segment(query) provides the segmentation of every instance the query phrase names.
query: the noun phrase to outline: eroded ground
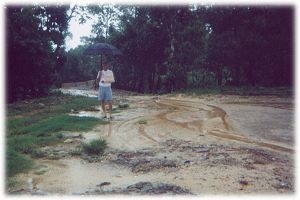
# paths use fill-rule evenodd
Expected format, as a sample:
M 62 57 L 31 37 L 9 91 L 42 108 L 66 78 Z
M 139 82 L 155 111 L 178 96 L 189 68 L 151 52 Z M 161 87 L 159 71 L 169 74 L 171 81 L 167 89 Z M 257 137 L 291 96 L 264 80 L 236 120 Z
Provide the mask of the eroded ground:
M 65 143 L 52 147 L 47 147 L 43 150 L 47 153 L 46 158 L 37 160 L 37 167 L 29 173 L 21 174 L 17 177 L 20 183 L 18 187 L 11 190 L 10 193 L 46 194 L 191 194 L 199 195 L 204 194 L 237 194 L 241 193 L 260 194 L 294 193 L 294 104 L 293 97 L 264 96 L 205 95 L 198 97 L 178 95 L 174 96 L 139 96 L 117 91 L 114 95 L 118 103 L 128 103 L 130 107 L 114 114 L 110 124 L 100 125 L 89 132 L 75 133 L 64 133 Z M 93 157 L 74 153 L 81 144 L 97 138 L 105 139 L 108 143 L 109 147 L 104 157 Z M 99 111 L 82 111 L 73 115 L 102 117 Z M 76 91 L 82 94 L 93 96 L 96 92 L 90 91 Z M 71 89 L 63 91 L 74 93 Z

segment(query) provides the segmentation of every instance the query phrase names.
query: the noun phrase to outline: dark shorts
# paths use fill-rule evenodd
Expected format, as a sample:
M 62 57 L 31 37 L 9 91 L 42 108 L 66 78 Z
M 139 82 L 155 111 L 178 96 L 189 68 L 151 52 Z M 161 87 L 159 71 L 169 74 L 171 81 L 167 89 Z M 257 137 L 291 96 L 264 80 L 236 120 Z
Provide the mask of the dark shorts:
M 111 101 L 112 99 L 112 91 L 110 86 L 105 87 L 101 86 L 99 88 L 98 100 L 103 101 Z

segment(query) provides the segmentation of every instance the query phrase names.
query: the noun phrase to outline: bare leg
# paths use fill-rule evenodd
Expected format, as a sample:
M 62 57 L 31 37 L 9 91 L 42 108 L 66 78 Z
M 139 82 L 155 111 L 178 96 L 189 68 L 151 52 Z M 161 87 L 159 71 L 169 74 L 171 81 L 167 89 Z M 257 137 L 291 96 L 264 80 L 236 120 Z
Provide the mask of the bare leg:
M 106 117 L 106 110 L 105 105 L 105 101 L 102 101 L 102 110 L 104 113 Z
M 112 109 L 112 101 L 109 101 L 109 105 L 110 115 L 111 117 Z

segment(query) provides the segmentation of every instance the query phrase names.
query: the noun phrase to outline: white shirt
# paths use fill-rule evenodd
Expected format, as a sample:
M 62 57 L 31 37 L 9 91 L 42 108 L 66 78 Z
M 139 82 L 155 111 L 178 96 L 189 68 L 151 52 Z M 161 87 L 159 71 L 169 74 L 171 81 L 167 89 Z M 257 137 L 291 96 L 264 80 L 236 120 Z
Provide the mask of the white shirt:
M 111 83 L 114 82 L 115 82 L 113 72 L 110 70 L 102 70 L 98 72 L 97 78 L 99 78 L 101 72 L 101 78 L 99 82 L 99 86 L 106 87 L 111 86 Z M 104 81 L 104 83 L 101 82 Z

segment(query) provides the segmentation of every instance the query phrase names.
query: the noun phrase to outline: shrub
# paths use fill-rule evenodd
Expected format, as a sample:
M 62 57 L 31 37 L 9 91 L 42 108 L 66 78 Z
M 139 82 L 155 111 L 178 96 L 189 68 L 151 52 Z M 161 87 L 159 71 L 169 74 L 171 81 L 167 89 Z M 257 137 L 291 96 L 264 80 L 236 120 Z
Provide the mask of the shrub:
M 141 124 L 147 124 L 147 121 L 145 120 L 139 120 L 138 123 Z
M 120 104 L 117 106 L 121 109 L 124 109 L 129 108 L 129 104 Z
M 80 156 L 82 152 L 82 151 L 79 147 L 78 149 L 72 150 L 69 154 L 72 156 Z
M 46 153 L 45 152 L 38 149 L 34 149 L 31 153 L 32 157 L 35 158 L 42 158 L 46 157 Z
M 94 140 L 87 144 L 83 144 L 82 147 L 83 151 L 87 153 L 88 154 L 99 155 L 103 155 L 104 152 L 107 147 L 107 144 L 105 140 L 99 139 L 98 140 Z

